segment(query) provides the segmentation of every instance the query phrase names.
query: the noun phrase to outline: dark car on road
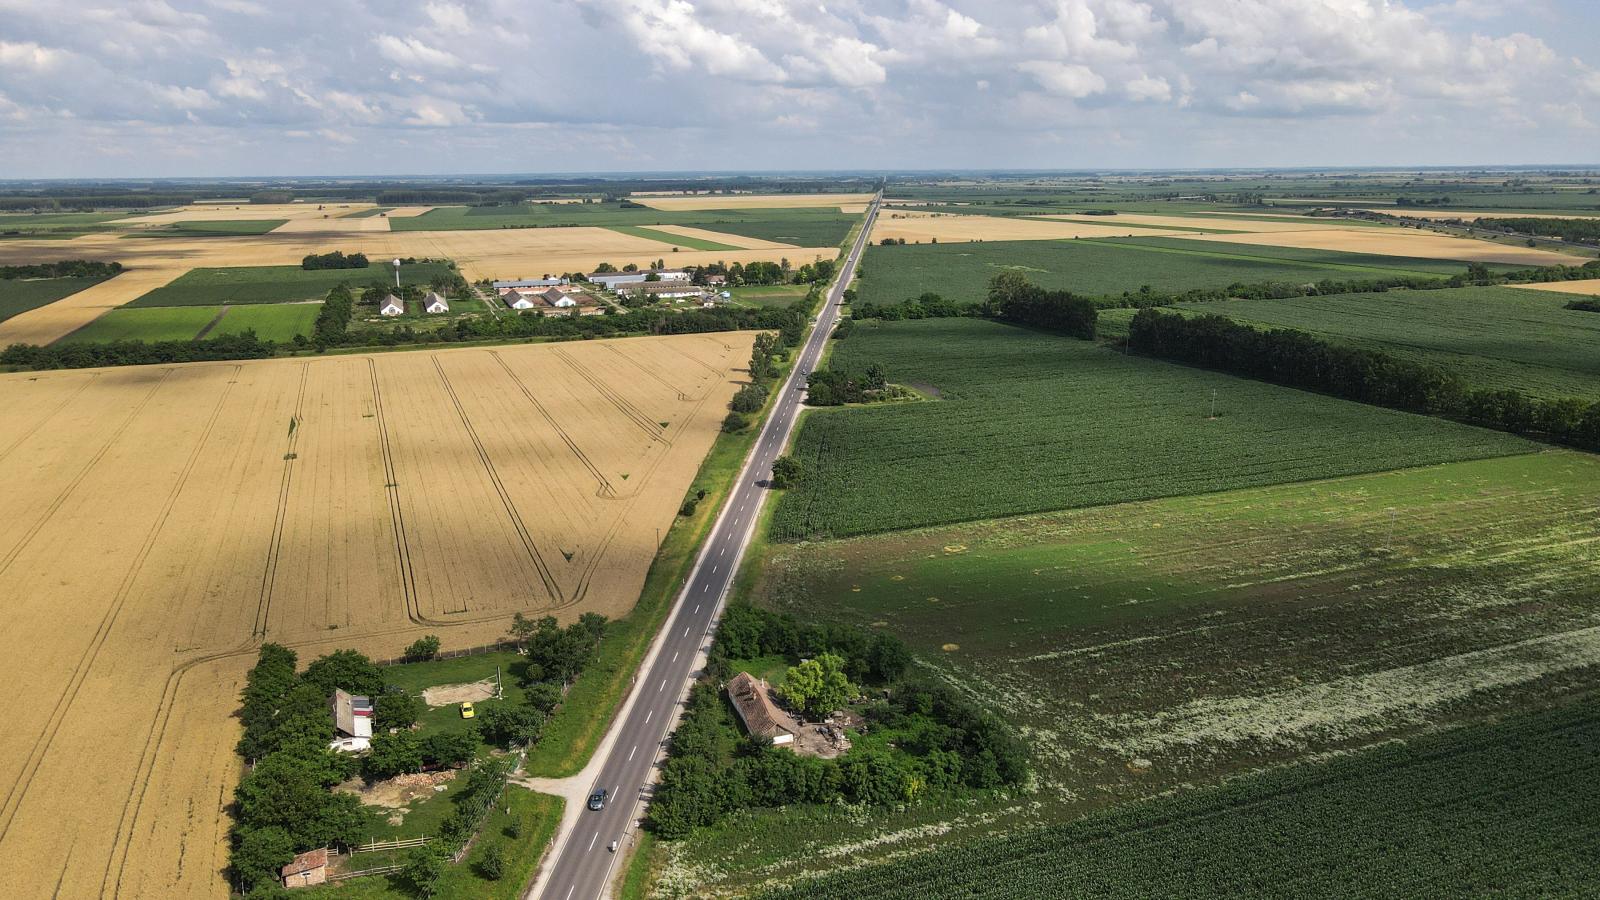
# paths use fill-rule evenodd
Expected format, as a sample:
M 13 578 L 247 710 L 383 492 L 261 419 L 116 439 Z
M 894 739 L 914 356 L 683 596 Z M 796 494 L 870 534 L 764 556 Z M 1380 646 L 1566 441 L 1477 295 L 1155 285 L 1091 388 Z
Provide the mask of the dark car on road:
M 608 797 L 608 791 L 605 789 L 600 789 L 590 796 L 588 802 L 588 808 L 595 811 L 602 810 Z

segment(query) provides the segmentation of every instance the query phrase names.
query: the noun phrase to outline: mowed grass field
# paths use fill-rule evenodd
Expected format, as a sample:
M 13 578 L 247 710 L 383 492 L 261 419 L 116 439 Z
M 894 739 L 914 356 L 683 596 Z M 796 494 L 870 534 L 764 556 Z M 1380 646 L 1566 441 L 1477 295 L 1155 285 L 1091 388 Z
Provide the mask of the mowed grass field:
M 1064 896 L 1122 897 L 1447 896 L 1552 897 L 1600 894 L 1600 870 L 1591 864 L 1591 848 L 1600 836 L 1600 794 L 1576 787 L 1600 778 L 1600 701 L 1591 698 L 1570 706 L 1387 746 L 1319 765 L 1303 765 L 1215 789 L 1151 802 L 1057 828 L 1032 830 L 885 865 L 864 868 L 761 894 L 766 899 L 824 896 L 892 898 Z
M 1536 446 L 1512 436 L 1141 358 L 1127 358 L 1106 347 L 982 320 L 946 319 L 859 324 L 849 337 L 836 342 L 831 366 L 849 368 L 882 362 L 890 380 L 942 396 L 938 401 L 807 412 L 793 450 L 808 470 L 804 481 L 779 499 L 771 533 L 784 540 L 843 536 L 968 520 L 1295 481 L 1523 452 Z
M 106 280 L 100 277 L 79 277 L 40 279 L 0 279 L 0 321 L 49 304 Z
M 1257 326 L 1294 328 L 1337 342 L 1366 347 L 1448 369 L 1477 387 L 1496 389 L 1516 388 L 1537 396 L 1600 398 L 1600 314 L 1563 308 L 1569 299 L 1556 293 L 1518 289 L 1473 287 L 1433 291 L 1409 291 L 1271 300 L 1235 300 L 1177 306 L 1177 310 L 1195 314 L 1212 313 Z
M 111 309 L 84 327 L 62 338 L 59 343 L 97 343 L 124 340 L 138 340 L 147 342 L 192 340 L 218 314 L 218 307 L 172 307 L 155 309 Z
M 1448 276 L 1465 272 L 1466 263 L 1287 248 L 1226 245 L 1194 240 L 1151 237 L 1113 240 L 1009 241 L 934 245 L 872 246 L 862 264 L 869 276 L 855 285 L 861 300 L 890 304 L 931 292 L 962 302 L 981 301 L 990 279 L 999 272 L 1017 271 L 1041 286 L 1089 295 L 1117 294 L 1147 285 L 1162 291 L 1225 287 L 1233 283 L 1280 282 L 1303 283 L 1331 279 L 1381 278 L 1399 275 Z
M 126 306 L 135 307 L 205 306 L 227 304 L 257 304 L 320 299 L 341 282 L 359 289 L 372 282 L 393 283 L 394 271 L 391 265 L 375 264 L 363 269 L 338 269 L 306 270 L 296 266 L 259 266 L 193 269 L 170 283 L 140 296 Z M 446 263 L 417 263 L 400 267 L 402 284 L 427 285 L 434 278 L 451 272 Z
M 751 351 L 751 334 L 716 334 L 520 346 L 0 375 L 0 454 L 15 482 L 0 494 L 0 598 L 11 648 L 0 663 L 0 675 L 11 687 L 0 745 L 0 856 L 6 896 L 215 897 L 225 893 L 226 821 L 223 810 L 238 776 L 236 709 L 243 676 L 263 639 L 285 643 L 306 659 L 345 646 L 388 659 L 421 634 L 439 634 L 446 649 L 478 646 L 503 637 L 513 613 L 620 616 L 634 605 L 655 552 L 715 436 Z
M 842 853 L 857 861 L 936 848 L 932 856 L 908 856 L 931 871 L 969 839 L 1091 815 L 1109 808 L 1336 751 L 1348 751 L 1592 692 L 1600 643 L 1600 459 L 1580 452 L 1545 452 L 816 543 L 768 545 L 754 600 L 811 621 L 852 623 L 898 635 L 909 643 L 927 675 L 959 687 L 1021 731 L 1032 753 L 1038 788 L 1021 795 L 917 806 L 864 818 L 842 810 L 759 811 L 697 835 L 673 850 L 671 873 L 710 873 L 711 887 L 723 892 L 835 870 Z M 1260 830 L 1261 890 L 1294 878 L 1293 853 L 1273 854 L 1273 846 L 1304 847 L 1292 800 L 1254 810 L 1248 821 Z M 1217 848 L 1187 812 L 1177 830 L 1150 844 L 1135 831 L 1108 840 L 1102 865 L 1123 872 L 1123 853 L 1154 852 L 1178 839 Z M 1477 805 L 1433 808 L 1441 842 L 1474 841 Z M 1520 769 L 1526 790 L 1574 790 L 1573 772 Z M 1090 819 L 1059 854 L 1084 853 L 1084 833 L 1108 833 Z M 1247 838 L 1228 826 L 1215 834 L 1222 845 Z M 1512 824 L 1492 802 L 1485 808 L 1495 823 Z M 1234 822 L 1224 802 L 1209 813 Z M 1148 467 L 1138 455 L 1119 466 Z

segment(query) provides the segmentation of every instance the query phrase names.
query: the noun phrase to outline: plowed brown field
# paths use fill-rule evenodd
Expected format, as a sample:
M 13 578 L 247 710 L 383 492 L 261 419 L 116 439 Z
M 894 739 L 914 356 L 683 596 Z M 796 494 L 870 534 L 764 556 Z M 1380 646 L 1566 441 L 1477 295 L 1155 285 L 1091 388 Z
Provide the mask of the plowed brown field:
M 751 347 L 749 334 L 716 334 L 479 349 L 0 375 L 0 463 L 8 467 L 7 489 L 0 492 L 0 606 L 9 648 L 0 658 L 8 726 L 0 731 L 0 897 L 219 897 L 225 894 L 225 805 L 238 775 L 235 710 L 243 673 L 265 639 L 293 645 L 305 659 L 345 645 L 388 658 L 422 633 L 438 633 L 448 649 L 497 640 L 513 613 L 619 616 L 633 605 L 655 549 L 713 439 Z

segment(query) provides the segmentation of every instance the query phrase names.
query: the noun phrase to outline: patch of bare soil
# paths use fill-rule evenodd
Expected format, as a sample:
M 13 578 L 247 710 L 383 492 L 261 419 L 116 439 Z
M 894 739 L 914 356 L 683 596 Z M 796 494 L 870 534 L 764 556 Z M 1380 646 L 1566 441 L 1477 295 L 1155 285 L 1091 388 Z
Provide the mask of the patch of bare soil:
M 493 680 L 486 679 L 475 683 L 434 686 L 423 690 L 423 698 L 428 707 L 438 707 L 495 698 L 496 685 Z

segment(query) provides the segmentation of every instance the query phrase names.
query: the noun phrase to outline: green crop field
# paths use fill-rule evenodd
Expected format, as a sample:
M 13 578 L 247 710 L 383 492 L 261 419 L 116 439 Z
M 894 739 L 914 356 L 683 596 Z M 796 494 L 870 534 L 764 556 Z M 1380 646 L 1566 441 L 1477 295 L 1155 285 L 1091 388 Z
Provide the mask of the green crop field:
M 1600 894 L 1600 869 L 1593 865 L 1593 848 L 1600 835 L 1600 793 L 1583 788 L 1600 776 L 1600 702 L 1590 699 L 1572 706 L 1427 737 L 1410 744 L 1387 746 L 1320 765 L 1299 766 L 1218 788 L 1131 807 L 1057 828 L 1034 830 L 855 870 L 773 891 L 766 897 L 981 898 L 1062 897 L 1422 897 L 1426 896 L 1575 897 Z
M 1044 287 L 1097 295 L 1135 291 L 1145 284 L 1160 290 L 1225 287 L 1230 284 L 1278 281 L 1300 283 L 1329 279 L 1379 278 L 1399 275 L 1446 276 L 1465 272 L 1465 263 L 1303 249 L 1237 245 L 1185 239 L 1151 237 L 1104 240 L 1014 241 L 932 245 L 872 246 L 862 264 L 869 276 L 855 285 L 862 300 L 890 304 L 931 292 L 965 303 L 982 299 L 989 280 L 1002 271 L 1017 271 Z
M 219 307 L 196 307 L 191 306 L 151 309 L 116 308 L 108 311 L 87 325 L 60 339 L 60 343 L 95 343 L 122 340 L 140 340 L 148 342 L 192 340 L 217 314 Z
M 128 217 L 124 211 L 103 213 L 4 214 L 0 214 L 0 238 L 67 238 L 104 229 L 99 226 L 108 221 Z
M 809 285 L 742 285 L 728 289 L 734 303 L 759 307 L 785 307 L 797 301 L 803 300 L 808 295 Z
M 321 309 L 321 303 L 295 303 L 297 304 L 248 305 L 217 307 L 217 311 L 227 311 L 206 336 L 211 337 L 253 330 L 261 339 L 285 343 L 292 341 L 297 334 L 310 335 L 315 320 Z M 198 309 L 211 309 L 208 307 L 194 307 Z
M 866 625 L 906 639 L 927 675 L 960 687 L 1021 731 L 1032 751 L 1038 789 L 1020 795 L 859 815 L 848 810 L 758 811 L 696 834 L 673 851 L 673 870 L 713 873 L 713 894 L 828 870 L 844 847 L 857 860 L 930 848 L 946 854 L 961 840 L 1049 823 L 1069 823 L 1120 805 L 1334 752 L 1357 749 L 1593 690 L 1593 663 L 1600 651 L 1600 520 L 1600 459 L 1587 453 L 1545 452 L 816 543 L 766 545 L 751 599 L 811 621 Z
M 194 269 L 169 284 L 149 292 L 129 303 L 127 307 L 153 307 L 232 304 L 274 303 L 319 299 L 343 281 L 358 289 L 372 282 L 393 283 L 393 270 L 388 265 L 374 264 L 365 269 L 335 269 L 305 270 L 297 266 L 274 266 Z M 435 277 L 451 272 L 446 263 L 418 263 L 401 267 L 401 283 L 426 285 Z
M 671 244 L 676 246 L 693 250 L 724 251 L 738 249 L 730 245 L 716 242 L 695 237 L 691 237 L 641 226 L 625 225 L 606 226 L 612 231 Z
M 157 227 L 128 232 L 125 237 L 180 237 L 185 238 L 219 236 L 249 236 L 265 234 L 285 224 L 288 220 L 217 220 L 213 221 L 184 221 L 161 225 Z
M 943 397 L 933 402 L 811 412 L 799 431 L 794 452 L 808 468 L 806 480 L 779 500 L 771 530 L 782 539 L 853 535 L 958 521 L 1302 480 L 1528 451 L 1535 445 L 1503 434 L 1141 358 L 1127 358 L 1103 346 L 981 320 L 947 319 L 860 325 L 834 348 L 834 364 L 845 368 L 881 361 L 890 379 Z
M 0 321 L 56 301 L 76 293 L 105 279 L 98 277 L 70 277 L 45 279 L 0 279 Z
M 1571 295 L 1536 290 L 1501 288 L 1464 288 L 1438 291 L 1410 291 L 1272 300 L 1237 300 L 1175 306 L 1185 312 L 1218 314 L 1241 322 L 1268 327 L 1290 327 L 1335 341 L 1353 344 L 1436 365 L 1453 372 L 1474 385 L 1486 388 L 1517 388 L 1537 396 L 1600 398 L 1600 316 L 1564 308 Z
M 837 208 L 793 208 L 675 211 L 665 211 L 642 207 L 624 207 L 615 202 L 584 204 L 523 204 L 516 206 L 467 207 L 459 206 L 437 208 L 420 216 L 390 219 L 392 231 L 417 231 L 574 226 L 612 227 L 616 226 L 687 225 L 710 230 L 809 247 L 837 246 L 860 217 L 840 213 Z M 684 237 L 673 235 L 670 242 L 687 247 Z

